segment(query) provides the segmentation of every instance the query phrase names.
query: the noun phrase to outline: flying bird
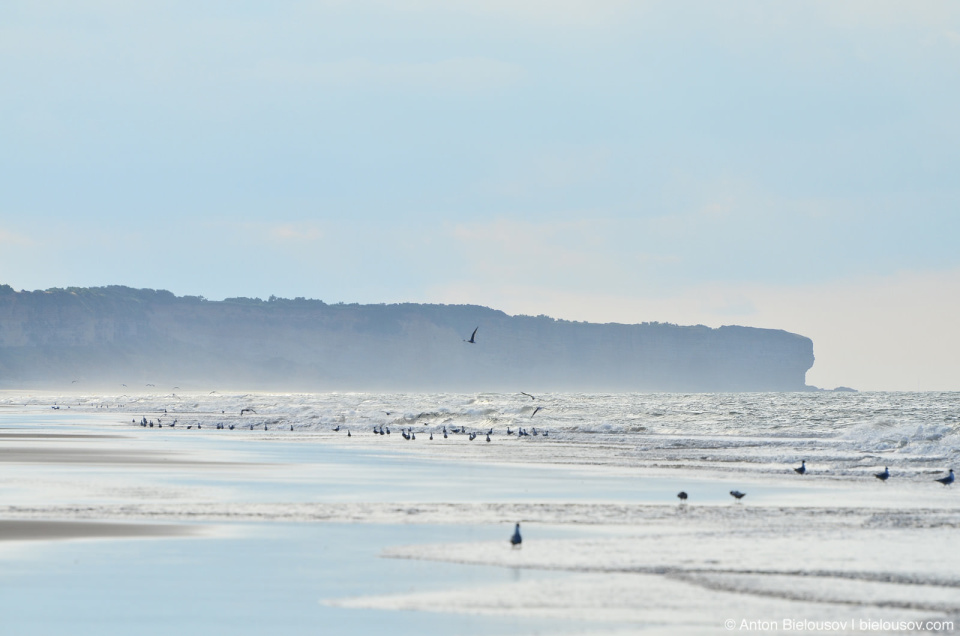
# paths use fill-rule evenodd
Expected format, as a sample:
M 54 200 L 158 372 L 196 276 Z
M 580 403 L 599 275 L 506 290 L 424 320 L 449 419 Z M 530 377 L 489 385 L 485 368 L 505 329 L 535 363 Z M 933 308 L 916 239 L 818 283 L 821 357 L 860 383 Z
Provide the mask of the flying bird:
M 889 470 L 886 466 L 885 469 L 882 473 L 876 473 L 874 476 L 882 481 L 886 481 L 890 476 Z
M 531 418 L 535 416 L 541 409 L 542 411 L 542 407 L 539 406 L 532 412 L 531 417 Z
M 799 473 L 797 474 L 803 475 L 806 473 L 805 460 L 802 460 L 801 466 L 799 467 L 794 468 L 795 472 Z
M 519 548 L 522 542 L 522 538 L 520 532 L 520 525 L 518 522 L 515 526 L 515 530 L 510 540 L 511 545 L 515 548 Z
M 945 486 L 952 484 L 955 481 L 954 470 L 950 468 L 948 476 L 941 478 L 935 480 Z
M 469 340 L 464 340 L 464 342 L 466 342 L 474 344 L 476 343 L 475 338 L 477 332 L 479 327 L 478 327 L 476 328 L 475 328 Z
M 241 409 L 240 414 L 242 416 L 247 412 L 256 414 L 255 410 L 251 408 L 245 408 Z
M 535 400 L 536 398 L 532 395 L 524 392 L 520 392 L 521 394 L 526 396 L 530 398 L 531 400 Z

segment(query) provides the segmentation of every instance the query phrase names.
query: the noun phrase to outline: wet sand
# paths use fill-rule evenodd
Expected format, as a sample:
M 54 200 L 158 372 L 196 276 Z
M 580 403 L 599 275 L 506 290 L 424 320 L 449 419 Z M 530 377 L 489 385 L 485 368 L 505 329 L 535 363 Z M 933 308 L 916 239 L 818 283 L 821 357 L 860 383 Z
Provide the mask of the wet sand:
M 0 519 L 0 541 L 39 541 L 77 539 L 104 539 L 195 536 L 201 532 L 198 528 L 184 525 L 133 523 L 116 523 L 89 521 L 61 521 L 13 519 Z
M 103 415 L 60 414 L 59 422 L 42 430 L 3 431 L 0 444 L 0 539 L 138 538 L 187 536 L 185 522 L 392 524 L 408 527 L 423 524 L 471 525 L 522 522 L 525 546 L 513 551 L 504 540 L 387 545 L 380 555 L 397 562 L 562 573 L 565 578 L 407 593 L 352 593 L 322 600 L 331 607 L 367 611 L 511 615 L 588 621 L 597 633 L 718 633 L 726 619 L 934 620 L 960 622 L 960 553 L 953 548 L 960 521 L 960 491 L 933 483 L 920 459 L 894 481 L 882 484 L 868 473 L 873 469 L 846 459 L 847 448 L 830 451 L 840 467 L 801 477 L 764 455 L 761 462 L 743 463 L 749 452 L 779 453 L 795 440 L 758 440 L 755 448 L 721 436 L 643 436 L 642 463 L 623 455 L 624 445 L 601 434 L 523 444 L 466 442 L 463 437 L 429 445 L 355 432 L 350 441 L 325 429 L 309 432 L 214 431 L 142 430 Z M 554 539 L 542 535 L 552 526 L 581 529 L 596 536 Z M 556 471 L 537 481 L 537 471 L 554 471 L 567 462 L 566 492 L 555 492 Z M 628 499 L 630 490 L 645 484 L 664 499 Z M 744 502 L 734 502 L 726 492 L 735 487 L 749 492 Z M 681 487 L 691 493 L 689 504 L 679 505 L 674 496 Z M 611 496 L 614 481 L 625 481 L 627 488 Z M 512 491 L 495 489 L 493 482 L 505 482 Z M 436 488 L 438 481 L 453 484 L 453 490 Z M 508 499 L 525 488 L 525 500 Z M 324 465 L 338 456 L 343 464 Z

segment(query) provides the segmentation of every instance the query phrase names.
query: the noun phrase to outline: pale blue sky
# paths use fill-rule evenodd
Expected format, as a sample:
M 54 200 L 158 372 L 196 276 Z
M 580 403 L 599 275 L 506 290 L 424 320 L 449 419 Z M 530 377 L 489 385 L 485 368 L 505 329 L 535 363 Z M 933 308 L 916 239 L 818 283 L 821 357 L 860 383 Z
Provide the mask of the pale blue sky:
M 625 2 L 610 0 L 217 2 L 9 1 L 0 4 L 0 281 L 19 289 L 118 284 L 206 296 L 306 296 L 333 302 L 473 302 L 519 313 L 598 321 L 733 324 L 785 328 L 814 338 L 817 361 L 807 380 L 820 386 L 851 385 L 867 389 L 959 389 L 960 231 L 960 5 L 949 2 Z

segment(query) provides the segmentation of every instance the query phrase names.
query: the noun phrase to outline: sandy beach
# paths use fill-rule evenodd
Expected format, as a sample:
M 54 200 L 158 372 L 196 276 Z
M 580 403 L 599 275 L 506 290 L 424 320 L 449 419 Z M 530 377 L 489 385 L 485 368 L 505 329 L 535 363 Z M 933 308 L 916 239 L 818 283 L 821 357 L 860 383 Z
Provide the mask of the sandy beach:
M 102 408 L 103 397 L 57 397 L 61 410 L 38 404 L 50 396 L 25 398 L 0 410 L 0 540 L 41 544 L 59 539 L 152 538 L 145 546 L 176 540 L 181 547 L 219 541 L 226 535 L 261 536 L 292 524 L 334 533 L 333 527 L 392 528 L 373 558 L 428 569 L 418 590 L 319 595 L 313 600 L 325 609 L 367 618 L 376 613 L 461 615 L 478 634 L 504 630 L 503 619 L 518 620 L 506 633 L 536 633 L 549 623 L 556 633 L 719 633 L 734 619 L 737 631 L 784 631 L 785 621 L 804 620 L 794 631 L 860 633 L 864 623 L 875 633 L 902 633 L 902 622 L 934 634 L 960 623 L 960 560 L 954 547 L 960 520 L 960 491 L 933 482 L 929 460 L 905 444 L 896 445 L 897 480 L 877 481 L 847 432 L 780 435 L 700 426 L 686 434 L 604 427 L 610 421 L 566 423 L 561 417 L 539 419 L 552 437 L 527 441 L 499 432 L 490 443 L 449 432 L 458 414 L 447 411 L 415 426 L 417 441 L 400 438 L 401 422 L 427 419 L 391 414 L 392 435 L 380 435 L 361 411 L 329 410 L 312 422 L 298 396 L 249 396 L 207 399 L 206 407 L 172 414 L 170 397 L 146 397 L 134 408 Z M 553 573 L 545 578 L 430 586 L 429 569 L 442 566 L 465 571 Z M 492 413 L 464 415 L 474 428 L 505 428 L 530 417 L 525 410 L 507 422 L 508 399 Z M 495 536 L 437 542 L 408 540 L 430 527 L 453 528 L 455 536 L 491 527 Z M 236 406 L 256 400 L 289 404 L 288 415 L 242 419 Z M 812 474 L 800 476 L 777 459 L 790 447 L 800 447 Z M 518 521 L 525 537 L 522 549 L 511 549 L 505 538 Z M 152 429 L 136 424 L 143 418 L 180 421 L 177 427 Z M 219 420 L 247 424 L 247 430 L 215 428 Z M 749 493 L 738 503 L 727 494 L 733 488 Z M 674 497 L 681 488 L 691 493 L 685 504 Z M 750 629 L 751 621 L 766 621 L 767 630 Z
M 0 541 L 41 541 L 71 539 L 98 539 L 121 538 L 189 536 L 198 532 L 196 528 L 182 526 L 139 523 L 112 523 L 85 521 L 56 521 L 15 519 L 1 519 L 0 524 Z

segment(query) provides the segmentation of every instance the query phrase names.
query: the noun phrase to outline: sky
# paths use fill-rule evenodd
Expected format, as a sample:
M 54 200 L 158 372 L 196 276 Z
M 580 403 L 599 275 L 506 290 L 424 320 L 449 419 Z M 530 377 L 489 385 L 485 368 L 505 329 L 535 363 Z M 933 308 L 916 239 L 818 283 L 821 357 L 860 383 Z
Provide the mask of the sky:
M 207 297 L 307 297 L 332 302 L 473 303 L 521 314 L 598 322 L 739 325 L 784 329 L 813 338 L 816 361 L 807 383 L 872 390 L 960 390 L 960 2 L 819 1 L 387 0 L 243 1 L 7 0 L 0 5 L 0 282 L 22 290 L 118 284 Z

